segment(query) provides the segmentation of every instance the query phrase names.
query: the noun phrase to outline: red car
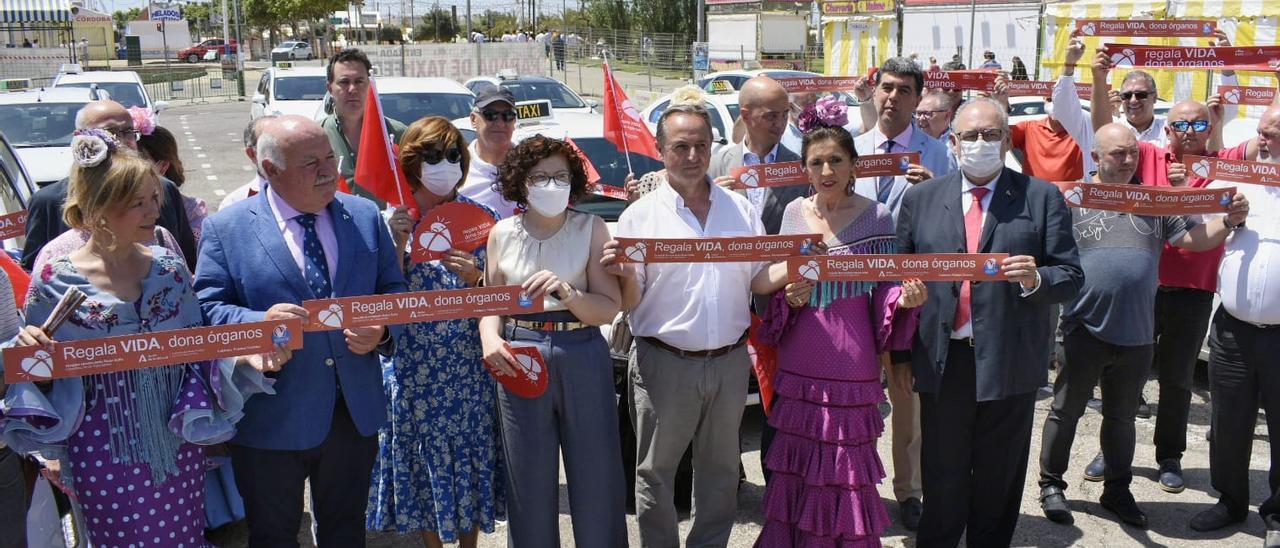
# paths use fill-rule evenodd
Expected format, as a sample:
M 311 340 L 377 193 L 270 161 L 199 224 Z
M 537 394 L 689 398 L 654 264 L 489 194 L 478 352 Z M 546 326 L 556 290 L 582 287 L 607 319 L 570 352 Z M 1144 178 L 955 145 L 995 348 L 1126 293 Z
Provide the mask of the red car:
M 178 51 L 178 58 L 190 63 L 196 63 L 201 61 L 210 50 L 217 51 L 221 54 L 226 45 L 223 39 L 217 38 L 212 38 L 190 47 Z M 230 40 L 230 53 L 238 53 L 238 46 L 236 40 Z

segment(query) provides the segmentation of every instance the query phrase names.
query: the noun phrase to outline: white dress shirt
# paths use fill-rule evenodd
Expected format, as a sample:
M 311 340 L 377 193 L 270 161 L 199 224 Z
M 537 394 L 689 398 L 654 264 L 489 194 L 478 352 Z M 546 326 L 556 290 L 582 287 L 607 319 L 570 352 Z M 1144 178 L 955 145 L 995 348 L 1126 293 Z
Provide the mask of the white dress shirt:
M 477 148 L 479 139 L 469 145 L 470 160 L 467 177 L 463 185 L 459 190 L 459 194 L 479 203 L 489 207 L 495 211 L 499 220 L 512 216 L 517 212 L 518 205 L 502 197 L 501 193 L 493 191 L 493 186 L 498 180 L 498 167 L 481 159 Z
M 633 336 L 656 338 L 669 345 L 688 351 L 704 351 L 732 345 L 740 339 L 750 325 L 751 280 L 765 264 L 761 263 L 671 263 L 642 265 L 643 294 L 640 303 L 628 316 Z M 618 236 L 637 238 L 692 238 L 757 236 L 766 234 L 759 214 L 743 196 L 723 189 L 709 181 L 711 206 L 704 227 L 669 184 L 663 184 L 628 207 L 621 215 L 616 230 Z
M 743 154 L 741 166 L 749 166 L 763 164 L 767 164 L 775 162 L 779 145 L 775 144 L 773 148 L 762 159 L 750 150 L 748 141 L 745 138 L 742 146 Z M 758 210 L 763 210 L 767 188 L 747 188 L 746 195 L 751 204 Z
M 961 176 L 962 180 L 961 210 L 962 216 L 967 215 L 973 204 L 973 195 L 970 190 L 977 188 L 962 172 Z M 985 185 L 990 191 L 982 198 L 981 203 L 983 214 L 981 225 L 985 226 L 985 221 L 989 214 L 989 207 L 996 190 L 999 179 L 998 177 Z M 951 338 L 956 339 L 970 338 L 973 336 L 972 321 L 968 321 L 962 326 L 954 326 Z
M 1243 321 L 1259 325 L 1280 326 L 1280 188 L 1258 185 L 1214 181 L 1212 187 L 1235 187 L 1248 198 L 1250 209 L 1245 226 L 1234 232 L 1226 241 L 1224 254 L 1219 265 L 1217 293 L 1225 310 L 1233 316 Z
M 282 232 L 285 243 L 300 272 L 305 273 L 304 240 L 305 230 L 295 218 L 302 213 L 291 206 L 272 190 L 268 183 L 265 191 L 277 224 Z M 331 285 L 336 277 L 337 260 L 339 251 L 333 224 L 327 208 L 325 208 L 316 213 L 315 229 L 323 251 L 324 251 Z

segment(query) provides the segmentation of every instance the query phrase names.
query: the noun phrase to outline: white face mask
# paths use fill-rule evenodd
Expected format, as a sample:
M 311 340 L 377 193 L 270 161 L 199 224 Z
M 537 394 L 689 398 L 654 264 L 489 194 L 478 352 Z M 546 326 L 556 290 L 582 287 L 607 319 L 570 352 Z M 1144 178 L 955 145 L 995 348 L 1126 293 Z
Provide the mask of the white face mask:
M 528 206 L 539 214 L 548 217 L 556 217 L 567 209 L 570 195 L 570 187 L 557 185 L 558 180 L 551 179 L 545 187 L 531 186 L 527 187 L 527 198 Z
M 420 179 L 427 190 L 438 196 L 448 196 L 454 189 L 461 178 L 462 174 L 460 163 L 453 163 L 442 159 L 438 163 L 434 164 L 423 161 L 421 165 Z
M 980 139 L 973 141 L 960 141 L 959 146 L 960 150 L 959 165 L 964 174 L 972 178 L 987 178 L 999 172 L 1004 164 L 1003 160 L 1002 141 L 987 142 Z

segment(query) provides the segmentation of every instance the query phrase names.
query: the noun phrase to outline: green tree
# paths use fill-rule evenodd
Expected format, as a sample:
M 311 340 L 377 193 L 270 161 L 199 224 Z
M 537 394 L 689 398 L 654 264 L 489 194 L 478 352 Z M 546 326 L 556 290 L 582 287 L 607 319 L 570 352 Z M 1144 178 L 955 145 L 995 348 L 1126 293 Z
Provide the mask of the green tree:
M 125 29 L 128 23 L 137 19 L 141 14 L 143 10 L 139 7 L 135 7 L 127 10 L 117 10 L 112 15 L 115 24 L 118 29 Z
M 436 5 L 426 14 L 420 17 L 420 21 L 413 33 L 413 39 L 417 41 L 426 41 L 449 42 L 460 32 L 457 21 L 453 17 L 451 11 Z
M 589 0 L 584 8 L 586 18 L 592 27 L 625 30 L 630 29 L 630 19 L 627 7 L 622 0 Z M 636 1 L 653 1 L 651 0 L 632 0 Z
M 685 0 L 637 0 L 632 2 L 630 15 L 634 25 L 633 30 L 661 33 L 678 33 L 692 36 L 696 31 L 696 4 Z

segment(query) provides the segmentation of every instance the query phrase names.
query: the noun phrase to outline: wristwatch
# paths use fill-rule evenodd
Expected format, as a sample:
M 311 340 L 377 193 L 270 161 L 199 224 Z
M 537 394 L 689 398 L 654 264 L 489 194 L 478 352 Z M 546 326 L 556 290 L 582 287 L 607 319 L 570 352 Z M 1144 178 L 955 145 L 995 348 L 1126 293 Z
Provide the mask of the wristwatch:
M 1222 218 L 1225 227 L 1230 231 L 1235 231 L 1239 229 L 1244 227 L 1245 221 L 1234 225 L 1229 221 L 1227 215 Z

